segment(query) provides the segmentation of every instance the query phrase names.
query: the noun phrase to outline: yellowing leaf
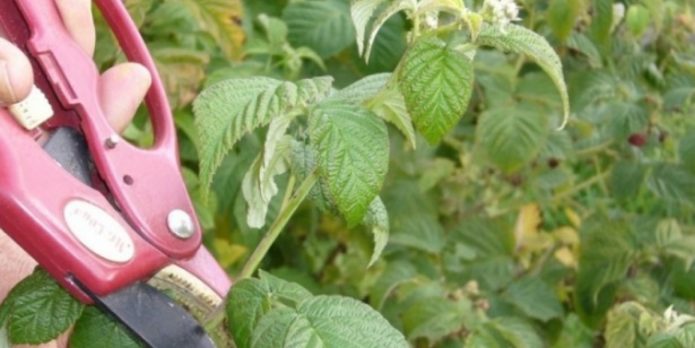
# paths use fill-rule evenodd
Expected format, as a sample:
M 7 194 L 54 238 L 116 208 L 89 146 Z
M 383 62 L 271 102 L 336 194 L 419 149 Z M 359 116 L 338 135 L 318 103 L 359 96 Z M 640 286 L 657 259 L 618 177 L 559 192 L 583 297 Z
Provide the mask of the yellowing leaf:
M 158 48 L 151 51 L 163 82 L 168 94 L 170 104 L 175 108 L 179 108 L 187 105 L 191 103 L 197 95 L 200 87 L 205 77 L 205 68 L 209 61 L 209 55 L 197 51 L 180 48 L 165 48 Z
M 568 267 L 576 269 L 577 267 L 577 259 L 575 253 L 568 247 L 563 247 L 555 251 L 554 256 L 559 262 Z
M 570 208 L 565 208 L 565 213 L 567 217 L 575 228 L 577 228 L 581 227 L 582 222 L 581 218 L 574 210 Z
M 579 248 L 580 241 L 578 233 L 573 227 L 568 226 L 564 226 L 553 231 L 552 234 L 557 243 L 562 246 L 554 253 L 555 258 L 561 263 L 567 267 L 576 269 L 578 264 Z
M 241 23 L 241 17 L 243 12 L 242 5 L 240 0 L 183 0 L 184 4 L 196 19 L 200 27 L 212 36 L 228 58 L 236 59 L 242 56 L 242 47 L 245 37 Z
M 533 239 L 538 238 L 538 228 L 542 221 L 541 217 L 540 210 L 537 204 L 527 204 L 521 208 L 515 225 L 514 235 L 515 235 L 517 249 L 518 249 L 529 243 Z
M 565 226 L 553 231 L 553 234 L 558 241 L 565 245 L 572 246 L 578 246 L 579 242 L 579 237 L 577 232 L 573 227 Z
M 216 258 L 221 265 L 226 268 L 235 264 L 243 258 L 248 252 L 247 248 L 242 245 L 234 244 L 230 243 L 227 239 L 217 238 L 213 242 L 213 246 L 216 253 Z

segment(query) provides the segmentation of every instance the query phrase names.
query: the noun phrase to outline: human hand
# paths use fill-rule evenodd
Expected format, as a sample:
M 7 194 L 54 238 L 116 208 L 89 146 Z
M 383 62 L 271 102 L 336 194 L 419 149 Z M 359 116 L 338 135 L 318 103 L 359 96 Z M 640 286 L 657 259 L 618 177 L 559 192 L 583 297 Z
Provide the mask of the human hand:
M 107 71 L 100 77 L 98 94 L 101 107 L 113 128 L 120 132 L 127 126 L 149 88 L 151 81 L 148 71 L 140 65 L 132 63 L 126 63 L 115 66 Z M 0 107 L 16 103 L 24 99 L 29 93 L 33 85 L 33 73 L 30 63 L 19 49 L 4 39 L 0 27 Z M 56 6 L 69 33 L 85 52 L 92 56 L 95 48 L 95 28 L 91 11 L 91 0 L 55 0 Z M 4 232 L 0 231 L 0 280 L 0 303 L 17 282 L 30 274 L 37 263 L 9 238 Z M 40 346 L 44 348 L 65 347 L 67 340 L 64 336 L 57 341 Z

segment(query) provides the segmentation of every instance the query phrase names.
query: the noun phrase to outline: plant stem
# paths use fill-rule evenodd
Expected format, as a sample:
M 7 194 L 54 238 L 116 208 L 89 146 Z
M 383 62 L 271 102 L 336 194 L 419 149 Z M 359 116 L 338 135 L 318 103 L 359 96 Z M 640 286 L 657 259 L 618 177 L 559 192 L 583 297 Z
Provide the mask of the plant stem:
M 248 278 L 254 273 L 258 266 L 269 250 L 272 245 L 283 230 L 289 220 L 299 206 L 306 197 L 318 179 L 317 171 L 312 171 L 303 182 L 296 192 L 293 195 L 293 190 L 297 179 L 293 176 L 290 177 L 279 215 L 275 220 L 266 234 L 247 261 L 242 270 L 237 280 Z M 225 306 L 223 305 L 210 314 L 204 322 L 204 327 L 207 332 L 212 332 L 225 320 Z
M 318 179 L 318 174 L 314 171 L 306 178 L 294 194 L 291 191 L 292 187 L 288 188 L 281 210 L 279 214 L 267 232 L 245 264 L 237 279 L 239 280 L 251 277 L 271 247 L 285 227 L 289 220 L 306 197 Z
M 579 192 L 605 180 L 611 173 L 609 169 L 607 171 L 599 173 L 591 178 L 575 186 L 568 190 L 563 191 L 558 193 L 552 198 L 552 202 L 556 204 L 567 198 L 579 193 Z

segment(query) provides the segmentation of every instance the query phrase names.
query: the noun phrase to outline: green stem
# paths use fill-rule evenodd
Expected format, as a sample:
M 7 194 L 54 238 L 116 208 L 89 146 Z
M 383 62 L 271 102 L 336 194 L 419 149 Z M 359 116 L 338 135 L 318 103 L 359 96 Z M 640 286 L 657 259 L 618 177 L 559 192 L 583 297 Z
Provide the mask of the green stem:
M 608 169 L 607 171 L 600 173 L 589 179 L 577 185 L 566 191 L 560 192 L 553 197 L 552 200 L 553 203 L 558 203 L 565 199 L 574 195 L 585 189 L 602 182 L 612 173 Z
M 279 215 L 275 220 L 266 234 L 247 261 L 242 270 L 237 280 L 248 278 L 254 273 L 258 266 L 282 231 L 296 210 L 306 197 L 318 179 L 317 173 L 314 170 L 303 182 L 296 192 L 292 193 L 296 182 L 296 177 L 291 175 Z M 207 332 L 213 332 L 225 320 L 225 306 L 222 305 L 209 314 L 207 318 L 204 322 L 204 327 Z
M 306 197 L 318 179 L 318 174 L 314 171 L 306 178 L 294 194 L 288 189 L 286 198 L 279 214 L 267 232 L 245 264 L 237 279 L 239 280 L 251 277 L 271 247 L 285 227 L 289 220 Z
M 613 140 L 610 140 L 603 143 L 594 146 L 579 150 L 576 152 L 576 156 L 581 157 L 582 157 L 595 154 L 607 149 L 611 146 L 613 145 Z

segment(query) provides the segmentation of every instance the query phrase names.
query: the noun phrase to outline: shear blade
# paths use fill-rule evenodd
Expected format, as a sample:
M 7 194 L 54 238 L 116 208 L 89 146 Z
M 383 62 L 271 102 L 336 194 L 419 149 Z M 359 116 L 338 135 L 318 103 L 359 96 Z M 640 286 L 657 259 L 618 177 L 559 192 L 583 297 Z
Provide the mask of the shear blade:
M 186 347 L 195 348 L 215 348 L 214 343 L 197 321 L 187 312 L 167 296 L 148 284 L 139 282 L 115 293 L 102 297 L 91 294 L 97 306 L 117 319 L 148 346 L 154 348 Z

